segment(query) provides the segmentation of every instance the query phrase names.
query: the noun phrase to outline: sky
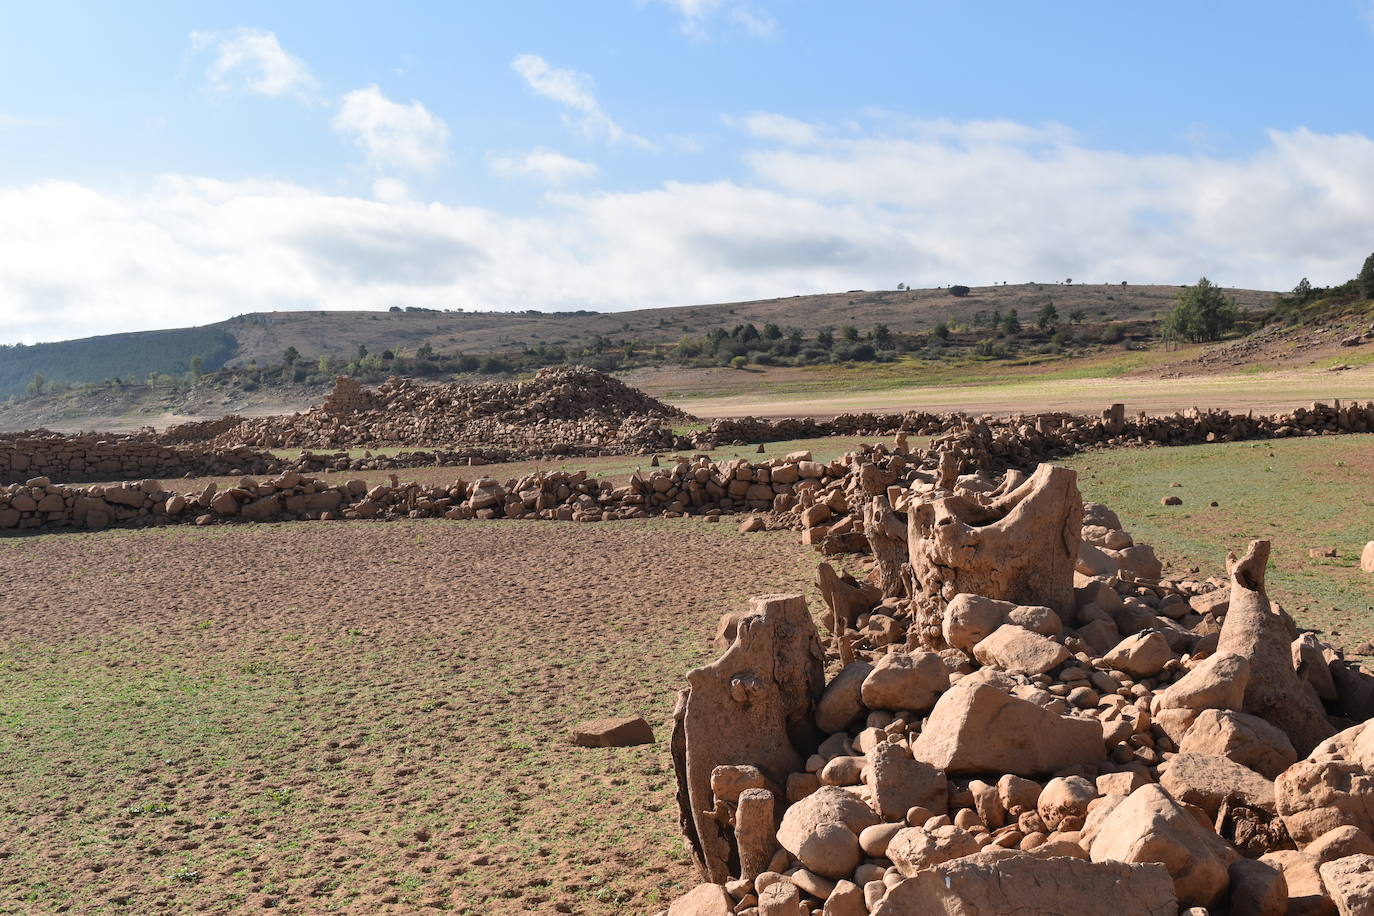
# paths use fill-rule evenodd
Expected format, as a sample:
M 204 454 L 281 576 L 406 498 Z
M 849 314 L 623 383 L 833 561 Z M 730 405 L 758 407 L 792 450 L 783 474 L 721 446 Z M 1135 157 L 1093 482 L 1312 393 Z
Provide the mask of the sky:
M 246 312 L 282 309 L 384 309 L 394 305 L 459 309 L 621 310 L 843 290 L 1039 281 L 1185 283 L 1204 275 L 1225 286 L 1289 290 L 1304 276 L 1323 286 L 1353 277 L 1374 243 L 1374 0 L 1162 2 L 1157 3 L 754 0 L 533 0 L 529 2 L 46 2 L 0 2 L 0 344 L 209 323 Z

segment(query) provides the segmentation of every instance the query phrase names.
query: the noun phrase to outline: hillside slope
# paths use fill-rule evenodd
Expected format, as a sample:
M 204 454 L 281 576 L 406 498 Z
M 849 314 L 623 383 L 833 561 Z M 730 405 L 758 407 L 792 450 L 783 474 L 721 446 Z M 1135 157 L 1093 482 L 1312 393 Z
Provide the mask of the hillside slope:
M 502 353 L 538 345 L 582 347 L 600 338 L 655 344 L 749 323 L 761 326 L 770 323 L 807 332 L 850 325 L 866 330 L 883 323 L 896 332 L 928 331 L 941 321 L 971 322 L 975 313 L 1016 310 L 1028 317 L 1049 300 L 1063 316 L 1078 309 L 1097 322 L 1153 318 L 1173 305 L 1177 286 L 1022 284 L 974 288 L 962 299 L 943 289 L 830 293 L 751 301 L 605 313 L 469 312 L 405 311 L 388 312 L 312 311 L 252 313 L 203 327 L 111 335 L 30 346 L 0 347 L 0 398 L 23 394 L 35 375 L 77 384 L 115 378 L 143 380 L 150 374 L 179 375 L 189 371 L 196 356 L 206 372 L 228 366 L 277 364 L 288 347 L 294 347 L 305 360 L 353 355 L 361 345 L 374 354 L 388 350 L 413 353 L 426 343 L 437 352 Z M 1275 293 L 1249 290 L 1228 290 L 1243 311 L 1271 307 Z

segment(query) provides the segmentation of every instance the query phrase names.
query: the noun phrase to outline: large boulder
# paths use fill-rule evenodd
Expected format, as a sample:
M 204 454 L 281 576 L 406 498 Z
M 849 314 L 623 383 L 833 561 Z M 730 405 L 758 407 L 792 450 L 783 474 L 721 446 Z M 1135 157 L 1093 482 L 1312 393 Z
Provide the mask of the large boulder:
M 1366 916 L 1374 912 L 1374 855 L 1358 854 L 1321 864 L 1319 871 L 1325 887 L 1335 904 L 1341 916 Z
M 705 883 L 697 886 L 686 894 L 676 899 L 668 909 L 668 916 L 732 916 L 734 902 L 721 884 Z
M 1095 863 L 1075 858 L 1039 858 L 1002 850 L 990 850 L 938 864 L 894 885 L 872 911 L 872 916 L 985 916 L 1008 913 L 1017 916 L 1075 916 L 1102 912 L 1104 903 L 1109 900 L 1112 916 L 1177 916 L 1178 905 L 1168 871 L 1156 864 Z
M 1213 907 L 1224 898 L 1229 884 L 1228 867 L 1240 856 L 1227 842 L 1204 826 L 1158 785 L 1150 784 L 1141 787 L 1114 807 L 1098 827 L 1091 844 L 1090 856 L 1093 862 L 1114 861 L 1133 863 L 1155 862 L 1165 866 L 1173 880 L 1175 893 L 1180 905 Z
M 1191 753 L 1180 753 L 1171 758 L 1160 779 L 1160 785 L 1178 801 L 1201 808 L 1214 818 L 1223 802 L 1229 801 L 1273 812 L 1275 808 L 1275 784 L 1259 774 L 1223 756 Z
M 930 810 L 942 812 L 947 808 L 948 781 L 942 771 L 913 758 L 908 747 L 901 742 L 885 741 L 872 748 L 867 755 L 867 764 L 863 771 L 864 779 L 870 790 L 871 801 L 878 814 L 885 820 L 899 820 L 913 807 L 924 807 Z
M 945 608 L 941 623 L 942 633 L 949 646 L 971 652 L 974 646 L 1007 622 L 1010 614 L 1018 606 L 1012 602 L 1002 601 L 973 594 L 959 594 L 949 601 Z
M 1173 653 L 1166 638 L 1158 630 L 1138 633 L 1128 636 L 1104 656 L 1103 661 L 1108 667 L 1123 671 L 1135 678 L 1151 677 L 1159 673 L 1165 664 L 1173 658 Z
M 910 878 L 927 868 L 949 860 L 978 853 L 980 846 L 978 840 L 972 833 L 952 824 L 936 827 L 908 827 L 897 832 L 888 844 L 886 854 L 903 876 Z
M 1208 657 L 1190 669 L 1186 675 L 1155 695 L 1151 704 L 1154 711 L 1176 708 L 1194 710 L 1210 709 L 1241 709 L 1250 675 L 1250 662 L 1245 656 L 1227 652 L 1219 652 Z
M 986 683 L 968 677 L 947 691 L 937 702 L 913 748 L 914 757 L 950 774 L 1009 773 L 1021 776 L 1039 775 L 1078 765 L 1094 765 L 1105 758 L 1106 750 L 1101 726 L 1097 719 L 1062 716 Z
M 866 828 L 880 822 L 872 809 L 853 794 L 837 787 L 824 786 L 788 808 L 777 832 L 777 842 L 813 873 L 832 879 L 849 877 L 863 858 L 857 836 Z
M 916 651 L 912 652 L 890 652 L 879 659 L 862 682 L 860 694 L 862 704 L 871 710 L 905 710 L 923 712 L 931 709 L 940 694 L 950 686 L 949 673 L 940 656 L 936 653 Z
M 845 730 L 866 710 L 862 697 L 862 686 L 874 667 L 865 661 L 854 661 L 844 667 L 826 687 L 817 705 L 815 719 L 817 725 L 823 732 L 832 733 Z
M 1292 838 L 1301 848 L 1336 827 L 1351 825 L 1374 837 L 1374 777 L 1357 762 L 1341 760 L 1316 760 L 1304 759 L 1285 770 L 1275 781 L 1277 810 Z
M 1209 754 L 1223 756 L 1272 780 L 1295 762 L 1298 756 L 1287 736 L 1280 730 L 1261 718 L 1232 710 L 1207 709 L 1200 711 L 1178 746 L 1179 754 Z
M 973 655 L 982 664 L 1008 671 L 1033 675 L 1045 673 L 1063 664 L 1070 654 L 1064 646 L 1047 637 L 1013 624 L 1005 624 L 974 646 Z

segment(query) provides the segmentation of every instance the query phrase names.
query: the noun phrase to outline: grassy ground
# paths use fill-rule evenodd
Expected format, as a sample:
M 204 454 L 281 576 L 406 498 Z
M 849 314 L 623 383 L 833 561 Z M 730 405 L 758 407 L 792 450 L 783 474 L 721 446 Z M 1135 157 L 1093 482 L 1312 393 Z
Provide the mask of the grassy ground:
M 10 608 L 0 640 L 0 913 L 286 912 L 521 914 L 653 912 L 690 884 L 689 866 L 679 837 L 666 725 L 685 671 L 715 655 L 708 643 L 719 613 L 742 607 L 748 595 L 808 587 L 816 562 L 789 531 L 740 536 L 733 525 L 664 520 L 600 525 L 423 522 L 240 526 L 0 538 Z M 655 726 L 656 744 L 617 750 L 573 748 L 565 736 L 578 719 L 641 713 Z
M 1365 542 L 1374 538 L 1374 436 L 1357 435 L 1092 453 L 1076 456 L 1064 462 L 1080 471 L 1080 487 L 1086 498 L 1111 506 L 1140 543 L 1150 543 L 1178 576 L 1197 566 L 1203 575 L 1223 574 L 1226 551 L 1242 552 L 1249 539 L 1268 538 L 1275 545 L 1268 578 L 1271 594 L 1302 623 L 1349 649 L 1374 638 L 1374 578 L 1359 569 L 1359 556 Z M 1337 548 L 1337 558 L 1309 558 L 1308 548 Z M 1182 506 L 1162 506 L 1161 497 L 1181 496 Z

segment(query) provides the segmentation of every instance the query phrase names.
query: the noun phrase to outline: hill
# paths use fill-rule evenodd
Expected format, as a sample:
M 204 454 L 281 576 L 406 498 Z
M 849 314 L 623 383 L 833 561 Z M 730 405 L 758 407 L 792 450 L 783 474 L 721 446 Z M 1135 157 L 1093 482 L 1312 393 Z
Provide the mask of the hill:
M 972 288 L 962 297 L 948 289 L 869 291 L 805 295 L 773 299 L 616 312 L 485 312 L 398 310 L 384 312 L 314 311 L 251 313 L 203 327 L 109 335 L 61 342 L 0 347 L 0 398 L 24 394 L 37 375 L 60 388 L 115 379 L 143 382 L 150 376 L 181 376 L 193 371 L 196 357 L 203 373 L 227 367 L 278 365 L 289 347 L 305 362 L 317 362 L 320 356 L 349 360 L 360 352 L 414 354 L 427 348 L 436 353 L 482 355 L 514 353 L 529 349 L 576 350 L 655 346 L 749 324 L 799 330 L 808 336 L 849 325 L 866 332 L 882 324 L 895 333 L 927 333 L 943 322 L 969 326 L 978 316 L 1017 310 L 1025 321 L 1049 301 L 1064 318 L 1079 312 L 1088 323 L 1152 320 L 1172 306 L 1178 287 L 1168 286 L 1023 284 Z M 1271 308 L 1276 294 L 1251 290 L 1228 290 L 1243 311 Z

